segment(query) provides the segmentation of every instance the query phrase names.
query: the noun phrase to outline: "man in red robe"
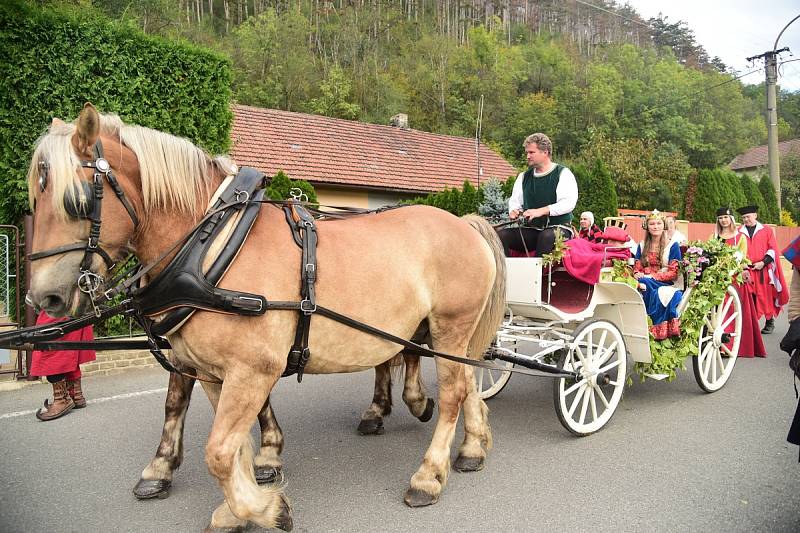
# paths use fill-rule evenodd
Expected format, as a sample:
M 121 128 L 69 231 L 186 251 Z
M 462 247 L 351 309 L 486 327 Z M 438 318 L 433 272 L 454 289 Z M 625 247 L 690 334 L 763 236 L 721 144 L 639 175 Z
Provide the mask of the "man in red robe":
M 789 289 L 786 284 L 780 263 L 776 240 L 772 230 L 764 226 L 757 221 L 757 206 L 746 206 L 737 210 L 742 216 L 743 225 L 739 230 L 747 240 L 747 255 L 752 264 L 751 279 L 754 291 L 757 318 L 766 317 L 766 322 L 761 334 L 768 334 L 774 332 L 774 317 L 778 315 L 781 309 L 789 300 Z
M 82 392 L 80 364 L 95 360 L 96 355 L 94 350 L 76 349 L 74 350 L 33 351 L 30 373 L 33 376 L 46 376 L 48 381 L 53 386 L 53 401 L 45 400 L 44 405 L 36 413 L 36 417 L 44 422 L 64 416 L 74 408 L 81 408 L 86 406 L 86 400 Z M 62 341 L 93 341 L 93 329 L 90 325 L 81 329 L 68 333 L 58 340 Z M 54 319 L 42 311 L 37 319 L 36 325 L 57 323 L 68 319 Z

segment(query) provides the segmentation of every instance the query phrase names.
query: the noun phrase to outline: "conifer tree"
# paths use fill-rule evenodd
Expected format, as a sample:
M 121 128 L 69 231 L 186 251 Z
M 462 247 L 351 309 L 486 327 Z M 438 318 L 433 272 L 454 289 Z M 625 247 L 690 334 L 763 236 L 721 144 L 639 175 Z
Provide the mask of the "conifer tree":
M 507 200 L 503 192 L 503 187 L 499 180 L 492 178 L 483 187 L 483 201 L 479 204 L 478 209 L 479 214 L 495 224 L 509 221 Z
M 740 179 L 745 197 L 747 201 L 746 201 L 745 205 L 754 205 L 758 207 L 759 212 L 763 211 L 765 202 L 762 194 L 758 187 L 757 183 L 750 176 L 743 174 Z
M 770 177 L 765 174 L 759 179 L 758 188 L 762 195 L 764 200 L 763 211 L 759 210 L 759 218 L 763 223 L 780 224 L 780 217 L 776 193 Z

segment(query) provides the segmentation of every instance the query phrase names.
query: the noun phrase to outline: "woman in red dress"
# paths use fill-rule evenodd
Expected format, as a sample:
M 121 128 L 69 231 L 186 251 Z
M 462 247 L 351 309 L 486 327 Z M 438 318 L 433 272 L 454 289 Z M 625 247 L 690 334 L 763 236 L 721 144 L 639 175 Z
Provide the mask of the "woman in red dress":
M 81 408 L 86 406 L 86 401 L 82 392 L 80 364 L 95 360 L 97 354 L 92 350 L 65 350 L 43 351 L 33 350 L 30 374 L 34 376 L 46 376 L 53 387 L 53 401 L 45 400 L 44 405 L 36 413 L 36 417 L 43 421 L 53 420 L 66 414 L 74 408 Z M 90 325 L 69 333 L 59 339 L 61 341 L 93 341 L 93 329 Z M 54 319 L 42 311 L 37 319 L 36 325 L 57 323 L 67 319 Z
M 744 271 L 741 280 L 734 280 L 733 285 L 737 289 L 742 306 L 742 330 L 738 356 L 747 358 L 758 357 L 766 357 L 766 351 L 761 334 L 756 312 L 753 287 L 749 279 L 749 271 Z M 747 257 L 747 242 L 744 235 L 738 232 L 732 210 L 726 207 L 718 209 L 715 235 L 727 244 L 736 248 L 742 255 L 742 260 Z

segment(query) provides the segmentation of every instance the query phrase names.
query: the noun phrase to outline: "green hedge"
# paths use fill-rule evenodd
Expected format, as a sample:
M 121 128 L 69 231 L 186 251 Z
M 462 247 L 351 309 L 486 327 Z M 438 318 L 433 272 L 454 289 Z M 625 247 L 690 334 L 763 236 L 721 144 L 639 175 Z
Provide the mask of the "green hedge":
M 46 129 L 53 117 L 69 120 L 75 118 L 86 101 L 91 101 L 100 111 L 118 113 L 123 120 L 186 137 L 213 153 L 224 153 L 229 147 L 232 116 L 229 105 L 231 94 L 231 67 L 228 60 L 217 54 L 188 44 L 171 42 L 145 35 L 134 28 L 103 18 L 91 11 L 43 8 L 16 0 L 3 2 L 0 9 L 0 106 L 0 223 L 18 223 L 27 209 L 25 177 L 35 141 Z

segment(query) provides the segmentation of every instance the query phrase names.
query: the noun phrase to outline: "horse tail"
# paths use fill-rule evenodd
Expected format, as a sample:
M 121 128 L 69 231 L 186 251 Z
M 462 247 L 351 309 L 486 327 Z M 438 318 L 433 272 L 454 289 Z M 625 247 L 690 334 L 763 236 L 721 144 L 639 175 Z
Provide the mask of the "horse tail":
M 485 240 L 491 249 L 494 258 L 496 269 L 494 283 L 475 331 L 470 340 L 467 352 L 468 357 L 475 359 L 481 359 L 485 350 L 490 344 L 495 336 L 504 316 L 506 308 L 506 266 L 503 246 L 495 229 L 482 217 L 475 215 L 467 215 L 463 217 Z

